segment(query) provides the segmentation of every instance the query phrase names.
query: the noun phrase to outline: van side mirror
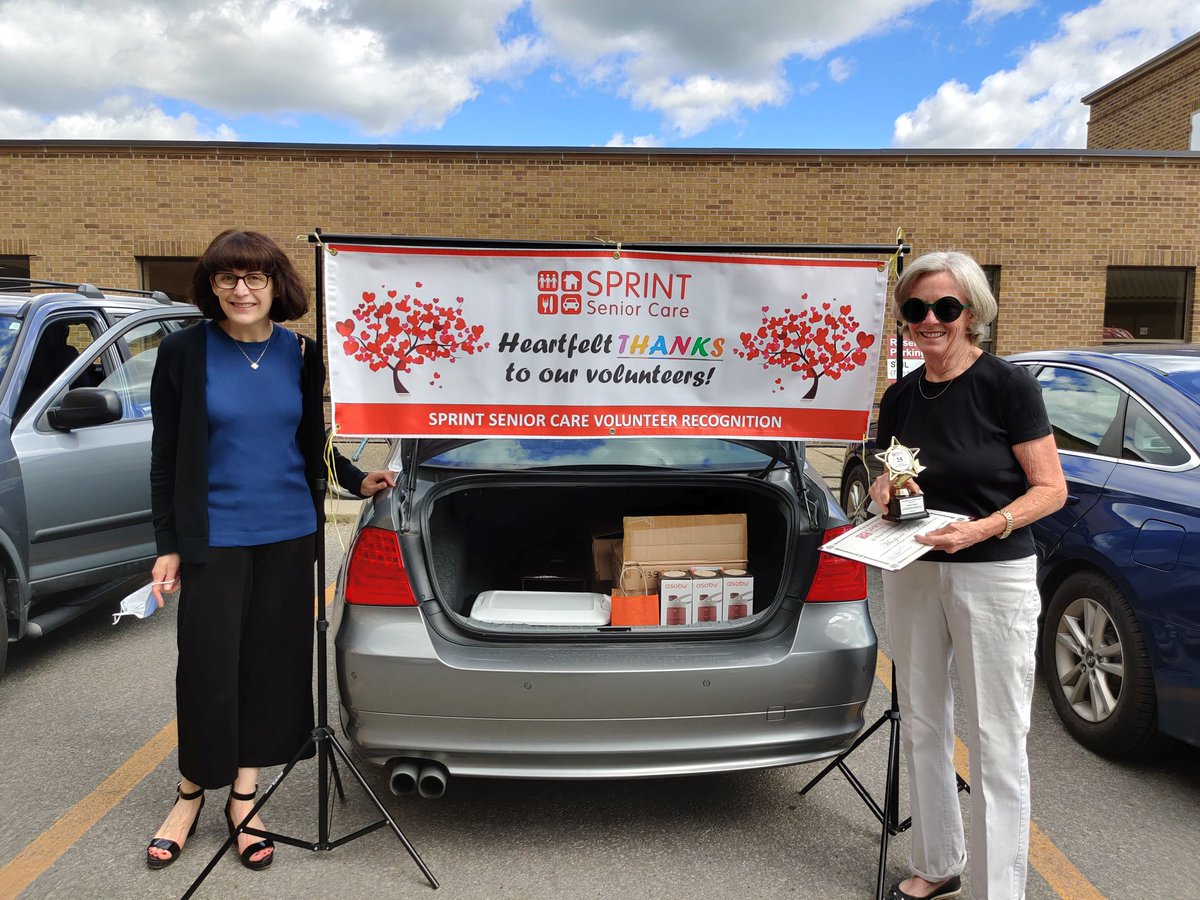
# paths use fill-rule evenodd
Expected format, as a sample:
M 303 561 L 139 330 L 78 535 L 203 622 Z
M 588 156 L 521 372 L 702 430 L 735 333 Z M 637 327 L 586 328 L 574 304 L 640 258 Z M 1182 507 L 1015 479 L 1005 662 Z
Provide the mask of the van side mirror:
M 62 431 L 70 431 L 76 428 L 105 424 L 122 419 L 122 406 L 118 394 L 111 389 L 84 387 L 70 390 L 65 395 L 60 406 L 50 409 L 47 414 L 48 421 L 52 428 Z

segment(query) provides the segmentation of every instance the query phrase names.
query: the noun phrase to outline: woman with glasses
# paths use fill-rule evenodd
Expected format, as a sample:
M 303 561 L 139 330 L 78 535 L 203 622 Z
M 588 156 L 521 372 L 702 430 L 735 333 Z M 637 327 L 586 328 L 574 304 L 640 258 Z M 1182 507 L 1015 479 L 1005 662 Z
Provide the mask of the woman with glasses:
M 912 875 L 891 888 L 891 899 L 959 897 L 966 853 L 953 759 L 955 735 L 950 667 L 955 663 L 967 718 L 972 834 L 970 885 L 973 897 L 1018 900 L 1024 897 L 1030 814 L 1030 789 L 1026 750 L 1034 674 L 1034 652 L 1040 603 L 1035 581 L 1036 558 L 1029 524 L 1059 509 L 1066 499 L 1066 486 L 1039 387 L 1028 371 L 984 352 L 977 344 L 998 310 L 982 268 L 965 253 L 945 252 L 923 255 L 905 270 L 895 289 L 895 312 L 924 357 L 924 364 L 888 388 L 880 403 L 877 446 L 897 443 L 919 454 L 918 476 L 902 486 L 922 495 L 926 508 L 969 517 L 917 538 L 932 550 L 900 571 L 883 573 L 887 639 L 894 659 L 912 809 Z M 884 510 L 898 489 L 886 470 L 871 486 L 871 498 Z
M 152 413 L 151 492 L 158 556 L 152 571 L 156 596 L 179 589 L 177 698 L 180 781 L 174 806 L 147 849 L 147 865 L 156 870 L 171 865 L 196 827 L 206 790 L 231 786 L 223 817 L 231 834 L 253 808 L 259 768 L 289 762 L 313 729 L 312 664 L 317 506 L 324 499 L 313 487 L 325 474 L 323 397 L 325 374 L 319 345 L 277 324 L 302 317 L 308 309 L 308 291 L 290 260 L 271 239 L 257 232 L 231 230 L 216 236 L 201 258 L 193 275 L 193 298 L 208 320 L 167 336 L 159 347 L 151 388 Z M 338 483 L 365 498 L 395 483 L 390 471 L 364 473 L 337 454 Z M 243 865 L 262 870 L 274 860 L 273 842 L 241 833 L 236 846 Z M 248 826 L 264 829 L 257 814 Z

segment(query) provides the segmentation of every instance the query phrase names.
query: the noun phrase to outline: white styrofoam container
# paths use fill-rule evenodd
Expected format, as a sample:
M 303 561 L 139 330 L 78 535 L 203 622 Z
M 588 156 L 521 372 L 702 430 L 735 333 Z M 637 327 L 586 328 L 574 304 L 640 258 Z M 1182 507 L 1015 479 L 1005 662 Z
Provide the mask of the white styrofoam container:
M 496 624 L 516 624 L 566 626 L 601 626 L 610 624 L 611 602 L 607 595 L 587 592 L 546 592 L 490 590 L 480 593 L 473 605 L 470 617 L 481 622 Z

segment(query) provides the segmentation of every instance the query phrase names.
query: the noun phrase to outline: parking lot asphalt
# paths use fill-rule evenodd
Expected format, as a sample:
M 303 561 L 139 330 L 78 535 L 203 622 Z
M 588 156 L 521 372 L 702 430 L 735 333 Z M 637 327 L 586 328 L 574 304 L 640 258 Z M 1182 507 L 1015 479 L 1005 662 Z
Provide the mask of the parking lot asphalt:
M 622 782 L 524 782 L 452 779 L 447 796 L 435 802 L 392 797 L 383 770 L 363 765 L 364 776 L 440 880 L 443 888 L 433 893 L 396 839 L 385 829 L 324 854 L 283 847 L 276 865 L 262 873 L 248 872 L 227 854 L 197 896 L 265 897 L 598 898 L 850 898 L 873 896 L 879 832 L 871 813 L 836 771 L 806 796 L 798 792 L 819 769 L 809 766 L 691 778 Z M 167 810 L 175 777 L 173 689 L 175 610 L 169 607 L 149 620 L 112 626 L 106 612 L 83 618 L 39 641 L 15 645 L 0 695 L 0 875 L 0 897 L 160 897 L 181 895 L 222 842 L 221 794 L 213 795 L 180 862 L 161 872 L 149 872 L 141 861 L 146 841 Z M 1200 840 L 1200 751 L 1175 744 L 1154 760 L 1120 764 L 1094 756 L 1069 739 L 1039 683 L 1029 746 L 1035 799 L 1028 900 L 1195 896 L 1200 866 L 1194 850 Z M 289 778 L 264 814 L 271 828 L 312 840 L 316 832 L 316 765 L 307 762 Z M 855 751 L 849 764 L 879 798 L 888 745 L 886 727 Z M 333 838 L 375 821 L 374 810 L 360 789 L 348 779 L 345 803 L 334 802 Z M 880 680 L 865 712 L 869 724 L 887 709 L 889 671 L 878 580 L 873 572 L 869 582 L 872 614 L 881 633 Z M 340 562 L 358 503 L 342 500 L 326 537 L 330 580 Z M 835 491 L 841 447 L 813 447 L 808 458 Z M 909 835 L 894 837 L 888 864 L 888 883 L 905 874 Z M 387 448 L 373 443 L 364 448 L 361 466 L 383 466 Z M 337 724 L 336 681 L 329 660 L 330 718 Z M 901 808 L 907 810 L 907 781 L 902 774 Z

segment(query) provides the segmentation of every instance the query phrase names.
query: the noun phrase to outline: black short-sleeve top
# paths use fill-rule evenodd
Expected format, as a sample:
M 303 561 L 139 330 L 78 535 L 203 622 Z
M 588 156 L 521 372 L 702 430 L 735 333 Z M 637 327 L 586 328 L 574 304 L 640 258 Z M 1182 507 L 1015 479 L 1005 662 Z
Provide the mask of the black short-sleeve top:
M 1052 433 L 1039 387 L 1029 370 L 984 352 L 968 369 L 951 382 L 925 382 L 923 365 L 891 386 L 883 393 L 878 420 L 877 445 L 880 452 L 890 445 L 893 435 L 903 445 L 917 450 L 918 462 L 926 468 L 916 478 L 925 496 L 927 508 L 984 518 L 1026 493 L 1029 483 L 1011 448 Z M 1016 529 L 1008 539 L 991 538 L 952 554 L 932 550 L 921 559 L 945 562 L 974 562 L 1016 559 L 1034 554 L 1034 543 L 1028 527 Z

